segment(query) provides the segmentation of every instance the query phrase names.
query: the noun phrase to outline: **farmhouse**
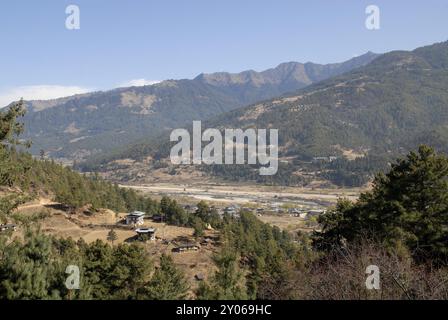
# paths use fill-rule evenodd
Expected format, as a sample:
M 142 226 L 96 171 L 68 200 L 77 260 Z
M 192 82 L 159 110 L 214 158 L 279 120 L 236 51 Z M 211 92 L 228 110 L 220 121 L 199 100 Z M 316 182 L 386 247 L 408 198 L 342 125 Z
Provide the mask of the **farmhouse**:
M 17 227 L 17 225 L 13 224 L 1 224 L 0 227 L 0 232 L 7 231 L 9 230 L 16 231 Z
M 141 225 L 144 223 L 144 219 L 145 213 L 143 212 L 138 211 L 134 211 L 126 216 L 126 224 L 129 225 Z
M 194 243 L 188 243 L 180 245 L 173 249 L 174 252 L 179 252 L 179 253 L 187 251 L 195 251 L 199 250 L 199 246 Z
M 144 241 L 151 240 L 151 241 L 155 240 L 155 233 L 156 229 L 152 228 L 139 228 L 135 230 L 135 231 L 139 240 Z

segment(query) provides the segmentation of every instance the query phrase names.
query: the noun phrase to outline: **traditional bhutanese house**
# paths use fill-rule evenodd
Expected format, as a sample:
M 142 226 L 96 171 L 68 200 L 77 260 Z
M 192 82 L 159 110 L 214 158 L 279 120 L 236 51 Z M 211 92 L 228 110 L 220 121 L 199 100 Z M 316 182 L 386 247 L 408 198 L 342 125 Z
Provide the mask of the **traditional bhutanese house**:
M 126 217 L 126 224 L 129 225 L 140 225 L 144 224 L 144 220 L 145 212 L 135 211 L 131 213 L 129 213 Z
M 137 238 L 142 241 L 155 240 L 155 233 L 156 229 L 152 228 L 139 228 L 134 231 L 137 233 Z
M 6 231 L 10 230 L 15 231 L 17 230 L 17 225 L 13 224 L 1 224 L 0 227 L 0 232 Z
M 199 246 L 197 244 L 193 243 L 186 243 L 188 244 L 184 244 L 180 245 L 173 249 L 174 252 L 179 252 L 191 251 L 195 251 L 199 250 Z

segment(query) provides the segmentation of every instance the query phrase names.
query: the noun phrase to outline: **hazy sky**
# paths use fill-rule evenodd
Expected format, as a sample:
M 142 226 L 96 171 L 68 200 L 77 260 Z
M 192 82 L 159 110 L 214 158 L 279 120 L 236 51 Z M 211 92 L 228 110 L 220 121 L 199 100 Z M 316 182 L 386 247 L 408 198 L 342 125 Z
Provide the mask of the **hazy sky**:
M 436 42 L 448 40 L 448 0 L 409 1 L 399 0 L 314 0 L 310 1 L 292 0 L 125 0 L 38 0 L 3 0 L 0 5 L 1 72 L 0 85 L 0 106 L 23 95 L 26 99 L 48 98 L 93 90 L 101 90 L 131 84 L 139 85 L 165 79 L 191 78 L 202 72 L 228 71 L 236 72 L 248 69 L 261 70 L 289 61 L 326 63 L 342 61 L 371 50 L 379 53 L 397 49 L 411 49 Z M 66 7 L 72 3 L 80 7 L 80 30 L 66 30 Z M 380 30 L 369 30 L 365 27 L 366 7 L 373 4 L 380 8 Z

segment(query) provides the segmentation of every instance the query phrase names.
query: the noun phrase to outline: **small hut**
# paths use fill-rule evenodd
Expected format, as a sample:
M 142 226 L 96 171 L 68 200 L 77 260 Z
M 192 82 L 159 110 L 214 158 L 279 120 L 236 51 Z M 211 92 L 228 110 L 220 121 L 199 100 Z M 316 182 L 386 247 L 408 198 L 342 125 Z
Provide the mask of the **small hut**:
M 129 213 L 126 217 L 126 224 L 129 225 L 140 225 L 144 224 L 144 220 L 145 212 L 135 211 L 131 213 Z
M 12 231 L 16 231 L 17 229 L 17 225 L 13 224 L 0 224 L 0 232 L 12 230 Z
M 146 241 L 151 240 L 151 241 L 155 240 L 155 233 L 156 229 L 152 228 L 139 228 L 134 231 L 138 234 L 137 235 L 138 240 L 142 241 Z
M 199 250 L 199 246 L 197 244 L 193 243 L 185 243 L 187 244 L 182 244 L 173 249 L 174 252 L 178 252 L 179 253 L 189 251 L 195 251 Z

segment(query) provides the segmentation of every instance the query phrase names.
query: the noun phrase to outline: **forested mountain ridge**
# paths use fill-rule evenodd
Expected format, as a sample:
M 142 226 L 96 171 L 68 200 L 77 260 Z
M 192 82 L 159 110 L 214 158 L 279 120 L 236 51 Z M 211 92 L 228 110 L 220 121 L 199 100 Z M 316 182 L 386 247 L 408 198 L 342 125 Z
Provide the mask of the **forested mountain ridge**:
M 339 76 L 331 78 L 284 96 L 264 101 L 223 114 L 207 122 L 203 127 L 226 128 L 274 128 L 279 130 L 279 146 L 280 158 L 287 159 L 288 165 L 280 167 L 278 176 L 291 177 L 297 171 L 303 169 L 303 163 L 310 162 L 317 157 L 337 157 L 336 161 L 312 166 L 311 171 L 319 171 L 320 176 L 343 184 L 356 185 L 367 182 L 366 175 L 383 168 L 387 162 L 397 156 L 415 148 L 420 144 L 427 144 L 443 152 L 447 152 L 448 130 L 448 42 L 443 42 L 409 51 L 396 51 L 384 54 L 365 66 Z M 143 145 L 122 152 L 122 157 L 131 158 L 135 156 L 143 158 L 145 152 L 158 159 L 163 159 L 169 155 L 168 135 L 160 146 L 150 148 Z M 241 173 L 241 166 L 232 170 L 230 166 L 205 166 L 205 171 L 211 171 L 212 175 L 219 175 L 241 179 L 254 178 L 253 174 Z
M 427 144 L 445 153 L 448 139 L 448 41 L 420 48 L 410 52 L 398 51 L 387 53 L 378 58 L 368 65 L 343 75 L 317 83 L 286 97 L 270 100 L 242 109 L 231 112 L 211 123 L 211 127 L 262 128 L 279 128 L 280 157 L 292 157 L 299 160 L 309 161 L 316 157 L 325 157 L 334 156 L 340 159 L 379 157 L 386 159 L 397 156 L 415 148 L 420 144 Z M 326 169 L 340 169 L 351 165 L 335 162 Z
M 413 148 L 417 143 L 430 142 L 438 147 L 444 147 L 438 139 L 432 139 L 437 136 L 443 141 L 448 118 L 448 42 L 417 49 L 411 52 L 399 51 L 384 54 L 368 65 L 348 73 L 310 86 L 291 95 L 267 101 L 228 113 L 213 121 L 212 125 L 227 127 L 279 128 L 280 146 L 286 146 L 284 153 L 306 159 L 313 157 L 335 155 L 341 154 L 341 149 L 394 151 L 399 148 Z
M 365 54 L 351 59 L 342 63 L 337 63 L 322 65 L 309 62 L 305 63 L 293 62 L 282 63 L 276 67 L 260 72 L 250 70 L 235 74 L 225 72 L 221 72 L 209 74 L 200 74 L 195 80 L 215 87 L 219 87 L 222 91 L 232 95 L 236 95 L 245 105 L 258 101 L 269 99 L 307 86 L 314 83 L 342 74 L 369 63 L 380 55 L 370 52 Z
M 67 167 L 55 163 L 51 160 L 36 159 L 26 152 L 20 152 L 16 150 L 19 145 L 23 143 L 19 136 L 23 131 L 23 125 L 20 121 L 24 115 L 23 102 L 18 102 L 6 111 L 0 111 L 0 223 L 7 222 L 8 215 L 16 209 L 18 205 L 26 201 L 44 196 L 73 208 L 78 208 L 88 204 L 95 209 L 106 208 L 118 211 L 141 209 L 147 209 L 153 206 L 152 200 L 141 196 L 132 190 L 121 188 L 96 176 L 88 177 L 80 174 Z
M 238 74 L 223 73 L 206 75 L 202 74 L 192 80 L 169 80 L 149 86 L 123 88 L 102 92 L 95 92 L 47 101 L 27 101 L 26 106 L 28 111 L 24 119 L 25 127 L 24 137 L 33 141 L 31 152 L 38 155 L 42 150 L 54 158 L 67 158 L 71 160 L 82 160 L 93 154 L 109 151 L 117 147 L 125 146 L 138 140 L 154 138 L 164 130 L 179 127 L 193 120 L 204 120 L 246 105 L 304 87 L 316 81 L 340 74 L 370 62 L 378 56 L 371 52 L 343 63 L 324 65 L 310 63 L 304 64 L 292 62 L 281 64 L 276 68 L 261 72 L 249 71 Z

